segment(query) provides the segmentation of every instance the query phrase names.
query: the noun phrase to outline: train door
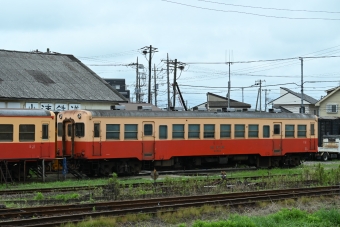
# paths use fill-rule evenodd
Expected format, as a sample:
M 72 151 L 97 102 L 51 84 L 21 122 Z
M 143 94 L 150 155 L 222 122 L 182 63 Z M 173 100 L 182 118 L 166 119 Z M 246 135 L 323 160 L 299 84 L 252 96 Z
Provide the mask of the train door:
M 74 147 L 75 129 L 75 124 L 73 119 L 66 119 L 63 121 L 63 125 L 62 144 L 62 152 L 63 156 L 68 156 L 73 157 L 74 153 Z
M 100 122 L 94 122 L 93 140 L 93 156 L 101 156 L 101 137 Z
M 273 129 L 273 155 L 281 155 L 282 149 L 282 123 L 280 122 L 274 122 Z
M 316 123 L 312 122 L 310 124 L 310 148 L 311 150 L 315 150 L 316 146 L 315 145 L 315 124 Z
M 51 145 L 49 135 L 49 122 L 42 122 L 41 135 L 41 156 L 42 158 L 49 157 L 50 157 L 50 150 L 55 148 Z M 54 135 L 50 135 L 53 137 L 51 138 L 54 138 Z M 53 139 L 51 140 L 53 141 Z
M 143 122 L 142 145 L 143 153 L 143 160 L 154 160 L 155 152 L 155 137 L 154 122 Z

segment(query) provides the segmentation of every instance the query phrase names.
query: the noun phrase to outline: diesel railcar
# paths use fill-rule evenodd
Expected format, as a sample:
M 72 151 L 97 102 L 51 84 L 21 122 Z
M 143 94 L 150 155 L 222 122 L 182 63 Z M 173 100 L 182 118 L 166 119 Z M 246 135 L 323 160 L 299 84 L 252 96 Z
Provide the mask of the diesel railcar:
M 113 172 L 133 174 L 137 173 L 142 169 L 152 168 L 163 169 L 182 169 L 225 166 L 235 165 L 239 163 L 261 167 L 297 166 L 310 154 L 317 152 L 318 145 L 317 128 L 317 116 L 305 114 L 242 112 L 214 112 L 150 111 L 100 110 L 71 110 L 58 113 L 57 121 L 58 128 L 57 139 L 57 156 L 70 158 L 81 171 L 89 175 L 107 175 Z
M 24 177 L 24 173 L 28 173 L 27 169 L 31 166 L 36 166 L 36 162 L 40 160 L 51 160 L 55 159 L 56 143 L 55 145 L 56 135 L 55 137 L 56 125 L 55 114 L 51 111 L 42 110 L 20 109 L 0 109 L 0 178 L 6 180 L 6 175 L 16 177 Z

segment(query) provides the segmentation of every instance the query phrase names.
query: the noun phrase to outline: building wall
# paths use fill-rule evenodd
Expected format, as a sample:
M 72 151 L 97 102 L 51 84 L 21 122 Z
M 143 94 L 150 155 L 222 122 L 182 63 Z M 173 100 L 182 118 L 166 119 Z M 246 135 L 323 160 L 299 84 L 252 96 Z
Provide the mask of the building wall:
M 103 103 L 93 102 L 71 102 L 63 101 L 65 102 L 56 101 L 52 101 L 48 102 L 44 101 L 10 101 L 2 102 L 4 101 L 0 102 L 0 108 L 13 108 L 34 109 L 43 109 L 55 111 L 71 110 L 76 109 L 89 109 L 110 110 L 111 106 L 115 104 L 115 102 L 107 102 Z
M 223 98 L 217 97 L 213 95 L 208 94 L 208 101 L 226 101 L 226 98 Z
M 340 91 L 338 91 L 320 103 L 319 110 L 319 116 L 323 117 L 328 116 L 336 117 L 340 117 L 339 109 L 340 103 Z M 335 113 L 327 113 L 327 105 L 329 105 L 329 104 L 333 105 L 337 105 L 337 112 Z

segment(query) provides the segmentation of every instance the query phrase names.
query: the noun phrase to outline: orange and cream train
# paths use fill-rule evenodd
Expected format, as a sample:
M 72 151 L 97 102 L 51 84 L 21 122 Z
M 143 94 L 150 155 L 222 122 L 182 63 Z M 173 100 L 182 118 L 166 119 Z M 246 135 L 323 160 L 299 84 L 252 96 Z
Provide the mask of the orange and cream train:
M 245 112 L 223 112 L 215 113 L 211 112 L 143 111 L 108 110 L 72 110 L 59 113 L 57 117 L 57 140 L 56 157 L 68 157 L 79 170 L 88 175 L 107 175 L 113 172 L 131 174 L 135 174 L 144 169 L 185 169 L 233 166 L 240 163 L 259 167 L 297 166 L 307 157 L 317 151 L 318 145 L 317 129 L 318 125 L 317 116 L 304 114 Z

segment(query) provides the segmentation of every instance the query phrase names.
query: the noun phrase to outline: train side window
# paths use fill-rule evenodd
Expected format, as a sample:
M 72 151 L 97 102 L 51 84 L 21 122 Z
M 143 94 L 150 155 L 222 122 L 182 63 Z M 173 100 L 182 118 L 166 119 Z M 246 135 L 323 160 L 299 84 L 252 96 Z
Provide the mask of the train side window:
M 6 141 L 8 142 L 13 141 L 13 125 L 9 124 L 1 124 L 0 127 L 0 141 Z
M 306 137 L 307 133 L 307 126 L 305 125 L 298 125 L 298 137 Z
M 43 124 L 42 127 L 42 139 L 48 139 L 49 138 L 48 133 L 49 131 L 48 130 L 49 126 L 48 128 L 49 125 L 47 124 Z
M 35 141 L 35 125 L 30 124 L 24 125 L 19 125 L 19 141 Z
M 68 124 L 67 131 L 67 135 L 70 136 L 71 136 L 72 125 L 70 124 Z
M 231 125 L 229 124 L 221 124 L 220 127 L 220 138 L 230 138 L 231 136 Z
M 167 125 L 160 125 L 159 128 L 159 139 L 167 139 L 168 135 L 167 137 Z
M 213 124 L 204 124 L 204 138 L 215 138 L 215 125 Z
M 172 127 L 173 125 L 172 129 L 173 127 L 172 134 L 172 138 L 177 139 L 184 139 L 184 124 L 173 124 Z
M 280 125 L 279 124 L 275 124 L 274 127 L 274 135 L 280 135 L 281 134 Z
M 244 138 L 245 136 L 245 125 L 241 124 L 235 124 L 235 138 Z
M 58 122 L 57 127 L 58 132 L 57 133 L 58 137 L 62 137 L 63 133 L 63 123 L 59 123 Z
M 189 124 L 188 127 L 188 138 L 200 138 L 200 125 L 198 124 Z
M 138 125 L 136 124 L 125 124 L 124 127 L 125 130 L 124 135 L 124 139 L 137 139 L 138 127 Z
M 106 139 L 115 139 L 119 140 L 120 138 L 120 125 L 118 124 L 106 124 Z
M 294 137 L 295 130 L 295 126 L 293 125 L 285 125 L 285 137 Z
M 96 138 L 100 137 L 100 123 L 94 123 L 94 137 Z
M 314 124 L 310 124 L 310 133 L 311 135 L 315 135 L 315 129 Z
M 144 124 L 144 136 L 152 136 L 153 134 L 153 125 L 151 124 Z
M 270 136 L 270 126 L 268 125 L 264 125 L 263 128 L 263 138 L 269 138 Z
M 84 123 L 76 123 L 75 126 L 75 136 L 80 137 L 84 137 L 84 133 L 85 129 L 84 127 Z
M 258 135 L 259 129 L 258 125 L 249 125 L 248 128 L 248 137 L 254 138 L 258 138 Z

